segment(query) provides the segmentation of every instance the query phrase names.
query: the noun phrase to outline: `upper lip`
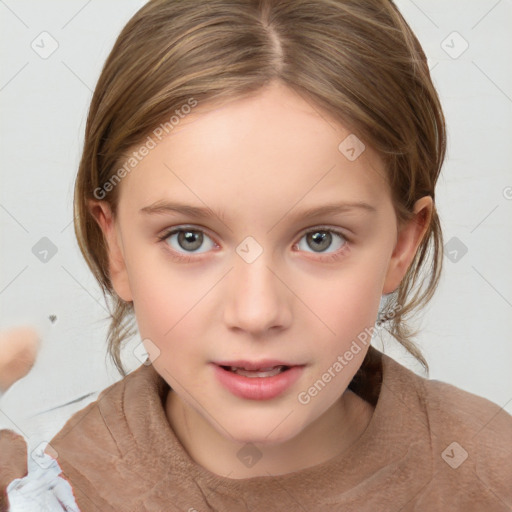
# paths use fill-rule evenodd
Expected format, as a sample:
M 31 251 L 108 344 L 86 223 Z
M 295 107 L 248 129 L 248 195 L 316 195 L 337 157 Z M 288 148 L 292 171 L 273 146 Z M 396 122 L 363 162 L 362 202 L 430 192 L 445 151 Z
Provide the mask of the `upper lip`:
M 296 366 L 302 366 L 293 363 L 285 362 L 277 360 L 269 359 L 264 359 L 266 360 L 254 361 L 241 360 L 225 361 L 217 361 L 213 363 L 217 365 L 222 366 L 242 368 L 250 371 L 266 369 L 272 368 L 278 366 L 285 366 L 289 367 Z

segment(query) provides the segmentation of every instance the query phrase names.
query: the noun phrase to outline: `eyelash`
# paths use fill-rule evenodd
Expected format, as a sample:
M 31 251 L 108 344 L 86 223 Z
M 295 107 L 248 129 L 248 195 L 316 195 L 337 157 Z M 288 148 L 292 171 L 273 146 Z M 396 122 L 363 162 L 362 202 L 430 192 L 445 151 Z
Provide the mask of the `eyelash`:
M 346 236 L 342 231 L 325 226 L 319 226 L 304 232 L 303 232 L 299 239 L 299 241 L 305 236 L 311 233 L 321 232 L 328 233 L 333 233 L 346 240 L 341 249 L 334 253 L 327 253 L 322 256 L 323 253 L 318 253 L 323 261 L 336 261 L 342 257 L 348 249 L 351 243 L 351 239 Z M 200 232 L 207 236 L 207 233 L 201 229 L 190 226 L 183 226 L 179 228 L 172 228 L 157 237 L 159 241 L 164 243 L 174 259 L 184 262 L 192 262 L 198 260 L 197 256 L 191 255 L 185 255 L 170 248 L 166 241 L 170 236 L 177 233 L 189 231 Z

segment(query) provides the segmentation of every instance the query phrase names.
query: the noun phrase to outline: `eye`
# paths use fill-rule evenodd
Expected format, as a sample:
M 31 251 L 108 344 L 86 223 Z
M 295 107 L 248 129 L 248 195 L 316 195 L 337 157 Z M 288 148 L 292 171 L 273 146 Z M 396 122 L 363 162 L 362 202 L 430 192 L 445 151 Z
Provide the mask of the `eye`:
M 194 255 L 205 253 L 218 246 L 203 230 L 191 227 L 183 226 L 182 227 L 169 229 L 162 235 L 157 238 L 164 242 L 169 248 L 172 257 L 178 260 L 191 262 L 195 260 Z M 342 232 L 332 228 L 322 226 L 308 231 L 304 234 L 296 245 L 301 251 L 317 254 L 328 260 L 335 260 L 343 255 L 349 247 L 349 240 Z M 204 250 L 199 250 L 204 244 L 205 240 L 209 242 Z M 328 251 L 325 250 L 333 246 L 334 241 L 334 251 Z M 307 247 L 312 247 L 311 251 L 307 251 Z M 304 239 L 305 243 L 301 243 Z
M 306 233 L 305 233 L 297 245 L 300 250 L 305 250 L 305 252 L 311 252 L 319 254 L 327 254 L 331 257 L 336 257 L 348 247 L 348 239 L 339 231 L 331 228 L 319 227 Z M 332 246 L 334 241 L 334 252 L 326 252 L 325 250 Z M 308 251 L 305 247 L 311 247 L 313 251 Z M 300 244 L 302 240 L 306 240 L 304 244 Z
M 165 232 L 162 236 L 158 237 L 161 241 L 165 241 L 176 254 L 178 258 L 187 258 L 189 254 L 201 254 L 210 250 L 216 246 L 216 245 L 208 235 L 202 230 L 191 228 L 184 227 L 180 228 L 176 228 Z M 203 251 L 199 251 L 205 240 L 209 240 L 210 242 L 209 246 Z

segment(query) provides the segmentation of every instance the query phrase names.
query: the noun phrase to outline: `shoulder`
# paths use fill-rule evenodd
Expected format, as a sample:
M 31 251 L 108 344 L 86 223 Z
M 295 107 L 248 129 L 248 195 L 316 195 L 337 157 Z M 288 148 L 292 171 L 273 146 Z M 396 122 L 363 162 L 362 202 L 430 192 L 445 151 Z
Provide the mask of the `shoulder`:
M 492 401 L 459 388 L 448 383 L 435 380 L 425 380 L 424 385 L 424 397 L 433 440 L 433 445 L 445 463 L 453 470 L 466 463 L 468 468 L 468 479 L 473 481 L 512 507 L 512 416 L 502 407 Z
M 505 440 L 512 444 L 511 432 L 512 426 L 512 416 L 501 406 L 483 397 L 464 390 L 446 382 L 435 380 L 422 379 L 422 393 L 434 428 L 443 425 L 451 430 L 457 428 L 463 427 L 467 435 L 473 436 L 489 436 L 495 438 L 505 436 Z
M 385 358 L 393 381 L 400 389 L 400 399 L 407 409 L 404 413 L 415 418 L 410 422 L 418 425 L 417 420 L 422 423 L 424 435 L 427 435 L 430 454 L 431 480 L 425 491 L 425 499 L 431 499 L 435 495 L 439 497 L 453 495 L 455 489 L 457 495 L 454 499 L 457 503 L 472 506 L 493 505 L 492 510 L 508 510 L 512 505 L 512 416 L 502 407 L 487 399 L 469 392 L 449 383 L 425 378 L 418 375 L 394 361 Z M 440 501 L 440 505 L 446 502 Z
M 425 378 L 415 373 L 388 356 L 382 355 L 385 365 L 385 372 L 387 376 L 384 382 L 401 401 L 416 413 L 424 415 L 430 429 L 437 432 L 456 432 L 461 439 L 478 437 L 481 441 L 488 436 L 497 444 L 502 441 L 512 446 L 512 416 L 501 406 L 481 396 L 472 393 L 447 382 Z
M 92 502 L 97 509 L 104 511 L 120 510 L 117 499 L 134 499 L 144 486 L 150 489 L 154 482 L 147 483 L 149 475 L 141 472 L 141 467 L 151 468 L 149 460 L 151 455 L 139 446 L 146 436 L 152 436 L 150 421 L 151 411 L 164 415 L 163 411 L 159 411 L 161 397 L 165 390 L 164 382 L 151 366 L 143 365 L 101 392 L 97 399 L 73 415 L 64 426 L 49 442 L 45 452 L 55 457 L 75 492 L 77 502 L 82 510 L 89 510 Z M 157 450 L 157 446 L 151 447 Z
M 81 510 L 90 510 L 93 503 L 95 510 L 113 511 L 114 509 L 94 491 L 105 480 L 108 473 L 112 474 L 112 479 L 116 474 L 116 462 L 121 456 L 121 451 L 118 445 L 119 431 L 123 424 L 123 402 L 128 376 L 103 390 L 96 400 L 72 415 L 62 428 L 48 443 L 45 452 L 55 458 L 72 488 L 77 503 Z
M 115 424 L 117 428 L 122 424 L 124 407 L 124 397 L 127 384 L 134 376 L 130 374 L 124 378 L 108 387 L 101 392 L 96 400 L 72 415 L 62 428 L 49 442 L 49 446 L 46 451 L 53 450 L 58 457 L 65 456 L 66 462 L 71 463 L 76 457 L 81 457 L 83 453 L 88 453 L 91 457 L 101 457 L 118 452 L 115 435 L 110 426 Z
M 424 379 L 422 389 L 422 393 L 431 429 L 436 432 L 446 432 L 455 433 L 459 440 L 478 445 L 479 450 L 474 455 L 493 454 L 495 462 L 507 452 L 509 456 L 508 461 L 512 465 L 512 416 L 501 406 L 485 398 L 464 390 L 446 382 Z

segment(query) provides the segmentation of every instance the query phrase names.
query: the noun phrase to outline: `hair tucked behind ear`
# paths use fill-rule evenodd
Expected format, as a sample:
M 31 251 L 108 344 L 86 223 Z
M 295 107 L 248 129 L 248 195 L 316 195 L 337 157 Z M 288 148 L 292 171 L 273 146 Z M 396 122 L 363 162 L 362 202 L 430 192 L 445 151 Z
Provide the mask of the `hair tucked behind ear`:
M 115 215 L 121 183 L 108 190 L 105 184 L 112 183 L 128 150 L 148 137 L 152 131 L 193 98 L 200 105 L 213 101 L 228 101 L 255 93 L 272 81 L 280 81 L 300 94 L 319 110 L 338 120 L 381 155 L 385 163 L 398 221 L 409 220 L 415 201 L 426 195 L 435 198 L 435 186 L 445 154 L 446 135 L 443 114 L 420 44 L 393 3 L 384 0 L 151 0 L 135 14 L 121 32 L 105 64 L 93 95 L 86 127 L 84 147 L 76 181 L 74 203 L 76 234 L 81 251 L 100 285 L 111 310 L 111 322 L 108 335 L 109 352 L 120 372 L 125 375 L 120 355 L 123 341 L 134 332 L 133 306 L 117 297 L 110 281 L 105 240 L 89 209 L 89 200 L 106 200 Z M 406 321 L 415 311 L 429 301 L 438 283 L 442 261 L 442 233 L 435 205 L 433 217 L 413 262 L 395 295 L 396 309 L 386 328 L 415 357 L 428 369 L 427 363 L 411 339 L 413 333 Z

